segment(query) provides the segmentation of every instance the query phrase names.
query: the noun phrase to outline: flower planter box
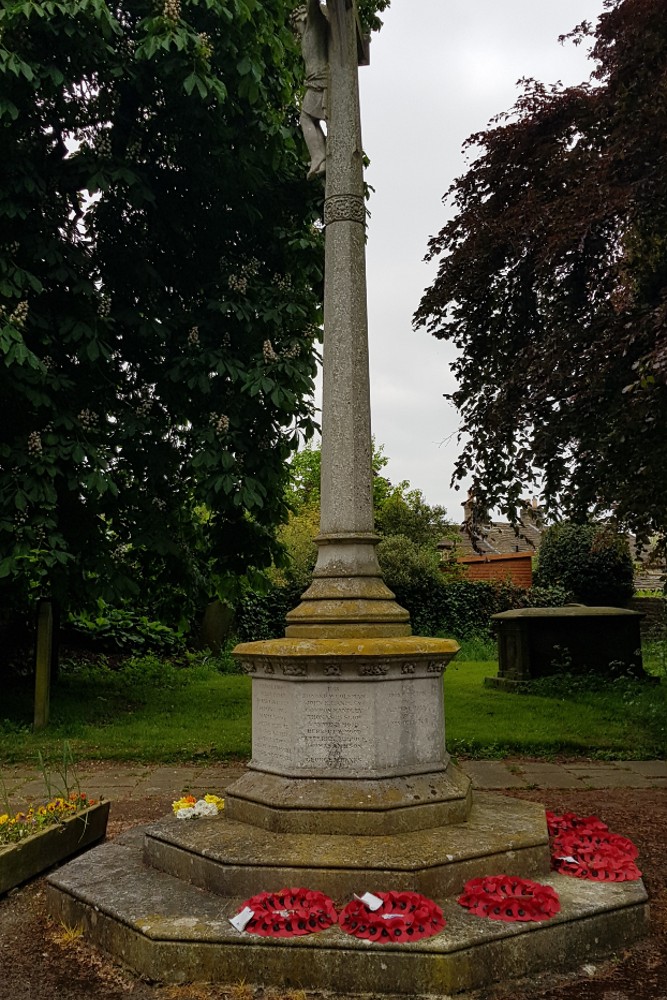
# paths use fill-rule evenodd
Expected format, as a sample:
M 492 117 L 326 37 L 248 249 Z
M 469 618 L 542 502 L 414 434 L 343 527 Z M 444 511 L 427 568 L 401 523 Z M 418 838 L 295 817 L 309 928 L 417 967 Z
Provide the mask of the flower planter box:
M 106 831 L 110 803 L 106 801 L 90 807 L 56 825 L 44 828 L 38 832 L 15 843 L 0 846 L 0 895 L 76 853 L 104 838 Z

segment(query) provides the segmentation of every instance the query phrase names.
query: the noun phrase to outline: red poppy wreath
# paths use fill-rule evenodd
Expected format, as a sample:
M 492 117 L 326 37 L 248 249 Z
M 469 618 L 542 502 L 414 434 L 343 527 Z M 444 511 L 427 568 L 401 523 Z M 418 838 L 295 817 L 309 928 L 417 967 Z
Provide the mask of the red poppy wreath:
M 547 812 L 547 822 L 550 834 L 553 838 L 552 849 L 552 867 L 561 874 L 596 881 L 627 881 L 639 879 L 642 875 L 635 862 L 639 850 L 630 839 L 609 831 L 608 826 L 595 816 L 581 818 L 572 813 L 566 813 L 561 816 Z
M 554 840 L 552 851 L 552 867 L 561 874 L 597 881 L 630 881 L 639 879 L 642 875 L 635 862 L 638 852 L 636 846 L 627 838 L 611 833 L 596 833 L 578 829 L 562 835 Z
M 545 921 L 560 911 L 559 898 L 553 888 L 522 878 L 504 875 L 470 879 L 464 887 L 463 893 L 458 899 L 458 903 L 477 915 L 508 922 L 525 921 Z
M 551 811 L 547 810 L 546 815 L 549 836 L 554 837 L 573 830 L 585 830 L 589 832 L 604 832 L 608 831 L 608 826 L 596 816 L 580 817 L 573 812 L 569 812 L 559 815 Z
M 339 923 L 343 931 L 355 937 L 371 941 L 404 943 L 432 936 L 444 928 L 445 922 L 441 909 L 431 900 L 417 892 L 386 892 L 388 893 L 366 894 L 364 898 L 356 898 L 346 905 L 339 915 Z M 363 900 L 371 900 L 371 906 Z M 373 899 L 380 902 L 374 904 Z
M 288 937 L 305 935 L 326 929 L 337 922 L 338 916 L 331 899 L 322 893 L 303 888 L 292 888 L 273 893 L 262 892 L 247 900 L 232 921 L 237 929 L 268 937 Z

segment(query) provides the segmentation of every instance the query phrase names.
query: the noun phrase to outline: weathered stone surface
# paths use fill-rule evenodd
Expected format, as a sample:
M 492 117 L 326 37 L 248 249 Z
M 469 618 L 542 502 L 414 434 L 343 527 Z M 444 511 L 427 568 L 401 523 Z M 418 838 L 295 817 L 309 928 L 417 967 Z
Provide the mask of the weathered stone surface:
M 499 667 L 498 678 L 486 680 L 490 685 L 511 690 L 515 683 L 561 672 L 578 673 L 597 672 L 607 676 L 614 671 L 646 678 L 642 664 L 640 629 L 641 614 L 620 608 L 577 606 L 553 608 L 527 608 L 503 612 L 492 616 L 498 631 Z
M 444 710 L 441 675 L 419 677 L 409 674 L 387 684 L 381 675 L 351 678 L 349 682 L 341 677 L 301 678 L 294 676 L 253 678 L 252 701 L 252 767 L 276 774 L 307 777 L 377 777 L 434 770 L 444 763 Z
M 363 781 L 443 771 L 446 765 L 442 671 L 459 648 L 454 641 L 411 637 L 364 639 L 287 639 L 241 644 L 234 654 L 253 679 L 252 730 L 253 755 L 251 769 L 292 779 L 318 778 Z M 258 777 L 244 777 L 245 792 L 232 787 L 229 799 L 241 798 L 262 804 Z M 310 786 L 304 784 L 293 797 L 292 809 L 309 809 Z M 363 784 L 349 808 L 365 808 L 370 790 Z M 342 808 L 335 784 L 329 783 L 336 800 L 331 802 L 333 812 Z M 261 825 L 285 830 L 266 818 Z M 246 790 L 251 782 L 256 789 L 252 795 Z M 431 826 L 446 821 L 436 816 Z M 404 806 L 417 804 L 407 796 Z M 331 831 L 345 832 L 333 825 Z
M 0 894 L 45 871 L 54 865 L 102 839 L 105 835 L 109 809 L 109 801 L 91 807 L 57 825 L 46 827 L 39 832 L 16 843 L 0 847 Z
M 402 833 L 462 822 L 467 818 L 471 804 L 471 782 L 461 771 L 451 765 L 439 771 L 380 779 L 290 778 L 251 770 L 226 790 L 227 817 L 276 832 L 376 835 Z
M 287 884 L 304 884 L 334 896 L 349 894 L 369 885 L 398 890 L 414 889 L 441 896 L 455 892 L 468 878 L 495 870 L 523 876 L 545 874 L 549 871 L 549 851 L 544 809 L 536 804 L 493 795 L 477 795 L 468 821 L 440 828 L 385 836 L 281 834 L 234 822 L 224 815 L 213 820 L 187 823 L 170 819 L 147 829 L 144 854 L 147 863 L 220 894 L 247 896 L 262 890 L 275 891 Z
M 428 637 L 408 636 L 396 638 L 385 637 L 352 639 L 344 638 L 314 639 L 306 637 L 297 637 L 293 639 L 277 639 L 239 644 L 232 653 L 244 664 L 258 656 L 307 658 L 319 662 L 334 661 L 350 658 L 356 661 L 380 659 L 400 663 L 406 657 L 424 659 L 440 658 L 446 664 L 460 649 L 454 640 Z
M 332 0 L 326 5 L 329 24 L 326 43 L 328 68 L 326 161 L 324 321 L 322 431 L 321 529 L 313 587 L 306 591 L 299 606 L 288 615 L 288 636 L 410 635 L 409 614 L 393 600 L 393 595 L 383 586 L 375 549 L 379 540 L 374 531 L 366 286 L 364 177 L 358 90 L 358 34 L 355 4 L 341 0 Z M 323 580 L 332 585 L 325 597 L 320 584 Z
M 568 969 L 607 954 L 638 939 L 647 929 L 646 893 L 641 882 L 613 884 L 587 883 L 554 874 L 542 879 L 560 894 L 562 912 L 545 924 L 503 924 L 470 915 L 449 898 L 436 897 L 448 921 L 443 931 L 432 938 L 408 944 L 375 945 L 346 936 L 338 927 L 308 937 L 270 940 L 235 931 L 227 919 L 240 908 L 241 898 L 221 898 L 142 865 L 138 849 L 114 843 L 95 849 L 53 874 L 49 880 L 49 903 L 52 914 L 70 925 L 81 925 L 92 939 L 136 971 L 153 980 L 179 983 L 190 981 L 247 982 L 285 987 L 326 988 L 347 992 L 453 994 L 548 968 Z M 385 889 L 383 883 L 362 888 Z
M 204 612 L 204 616 L 196 640 L 197 647 L 204 649 L 208 648 L 215 652 L 219 652 L 229 638 L 234 618 L 234 609 L 219 600 L 214 600 L 208 604 Z

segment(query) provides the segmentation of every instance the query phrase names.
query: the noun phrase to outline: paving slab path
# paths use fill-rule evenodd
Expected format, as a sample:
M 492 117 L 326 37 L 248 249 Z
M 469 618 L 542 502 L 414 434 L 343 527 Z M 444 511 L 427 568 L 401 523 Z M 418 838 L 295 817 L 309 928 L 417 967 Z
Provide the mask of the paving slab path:
M 482 790 L 525 789 L 562 789 L 583 790 L 614 788 L 629 788 L 640 790 L 667 788 L 667 761 L 576 761 L 559 763 L 517 758 L 508 760 L 464 760 L 459 763 L 473 781 L 473 787 Z M 185 793 L 201 795 L 207 792 L 220 793 L 246 770 L 246 762 L 237 761 L 232 763 L 155 765 L 107 762 L 84 762 L 76 768 L 76 786 L 91 796 L 111 799 L 138 800 L 150 798 L 176 798 Z M 12 808 L 19 809 L 34 801 L 43 801 L 46 793 L 44 778 L 37 769 L 23 765 L 0 765 L 0 774 Z M 58 781 L 54 780 L 54 794 L 58 793 Z

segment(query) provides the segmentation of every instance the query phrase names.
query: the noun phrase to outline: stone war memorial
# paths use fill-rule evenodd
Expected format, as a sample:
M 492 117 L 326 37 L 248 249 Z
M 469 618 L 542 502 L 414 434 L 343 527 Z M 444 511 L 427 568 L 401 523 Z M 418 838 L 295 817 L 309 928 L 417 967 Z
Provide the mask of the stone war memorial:
M 540 805 L 497 795 L 472 794 L 470 780 L 446 754 L 442 674 L 458 648 L 454 640 L 413 637 L 408 616 L 383 582 L 376 555 L 373 517 L 365 262 L 365 212 L 357 66 L 368 61 L 354 0 L 310 1 L 294 18 L 302 39 L 307 84 L 301 119 L 310 155 L 312 183 L 325 183 L 324 218 L 326 236 L 321 518 L 315 574 L 298 607 L 288 614 L 285 638 L 239 645 L 234 654 L 252 680 L 252 758 L 245 774 L 228 788 L 221 814 L 184 822 L 175 817 L 124 835 L 71 862 L 49 878 L 49 911 L 69 925 L 82 925 L 87 935 L 140 975 L 164 982 L 211 981 L 332 990 L 343 993 L 453 994 L 546 969 L 568 969 L 631 944 L 646 931 L 648 912 L 642 881 L 590 882 L 552 872 L 545 810 Z M 537 880 L 559 904 L 558 912 L 537 921 L 486 919 L 457 903 L 469 879 L 500 875 Z M 337 911 L 357 907 L 360 937 L 329 916 L 315 933 L 283 933 L 321 893 Z M 429 904 L 416 912 L 415 934 L 397 932 L 399 911 L 372 915 L 381 899 L 387 893 L 398 911 L 413 893 L 423 894 Z M 264 932 L 249 933 L 253 896 L 291 890 L 276 901 Z

